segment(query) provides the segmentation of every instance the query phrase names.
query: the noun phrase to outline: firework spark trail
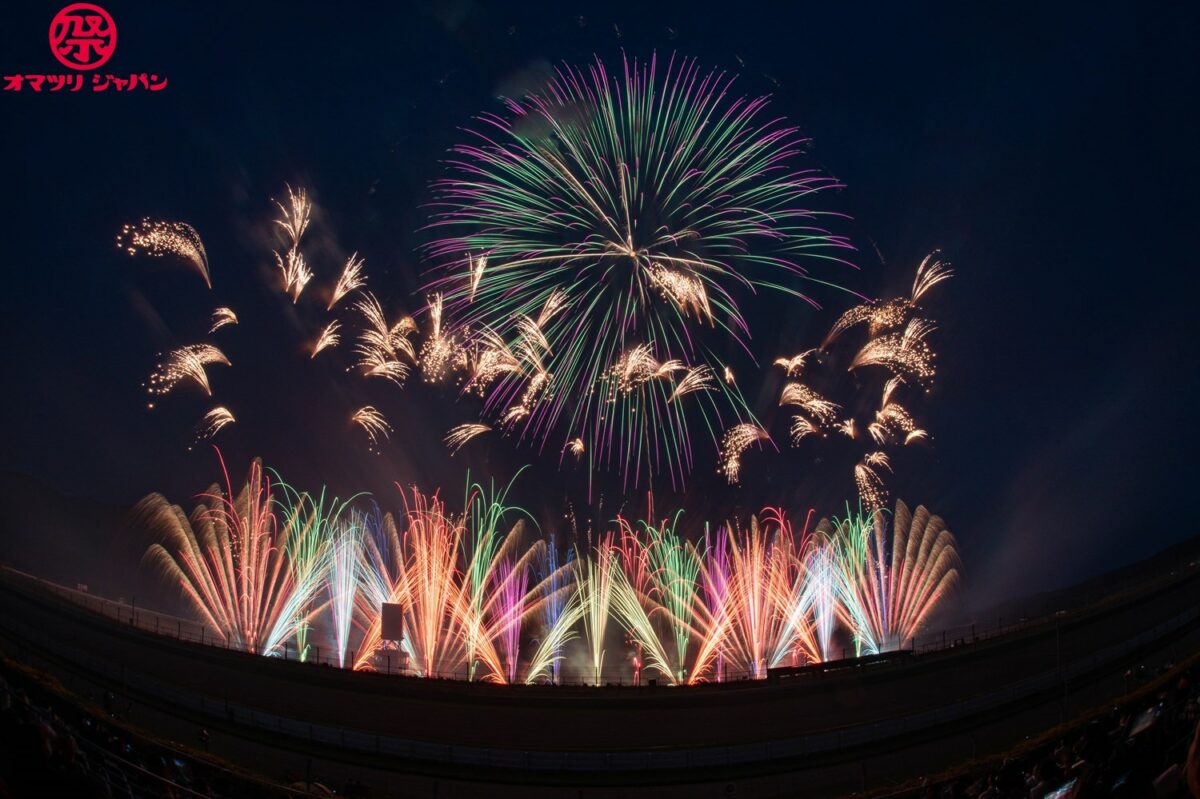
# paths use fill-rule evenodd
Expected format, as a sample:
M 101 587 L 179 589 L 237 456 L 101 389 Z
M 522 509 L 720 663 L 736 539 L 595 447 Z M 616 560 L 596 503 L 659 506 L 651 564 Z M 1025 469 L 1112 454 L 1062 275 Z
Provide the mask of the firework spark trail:
M 287 204 L 278 201 L 274 201 L 280 212 L 280 217 L 274 221 L 285 231 L 292 248 L 298 247 L 310 221 L 312 205 L 304 189 L 294 190 L 288 184 L 286 188 L 288 195 Z
M 869 336 L 874 339 L 887 332 L 900 328 L 917 313 L 920 302 L 925 294 L 933 287 L 953 276 L 953 272 L 948 265 L 934 259 L 932 254 L 922 260 L 916 271 L 910 297 L 893 299 L 885 302 L 871 302 L 851 308 L 840 317 L 831 329 L 819 348 L 825 350 L 846 331 L 862 323 L 867 323 Z
M 725 535 L 726 555 L 718 560 L 710 556 L 700 569 L 707 597 L 720 597 L 720 604 L 707 609 L 707 641 L 702 646 L 693 670 L 694 675 L 701 675 L 710 668 L 717 653 L 756 679 L 764 677 L 767 669 L 776 665 L 793 648 L 797 635 L 794 609 L 799 603 L 796 560 L 790 539 L 784 536 L 769 537 L 756 518 L 752 518 L 748 532 L 743 536 Z M 713 563 L 721 564 L 723 568 L 714 570 Z
M 468 261 L 470 272 L 471 287 L 469 298 L 473 301 L 487 266 L 487 255 L 482 255 L 475 258 L 469 257 Z
M 791 425 L 789 430 L 793 444 L 797 444 L 806 437 L 811 436 L 822 436 L 822 429 L 806 418 L 801 416 L 793 416 Z
M 299 249 L 301 240 L 309 224 L 312 205 L 303 189 L 295 191 L 287 185 L 288 199 L 287 205 L 275 200 L 281 216 L 274 222 L 284 230 L 289 240 L 289 246 L 285 253 L 274 252 L 276 266 L 280 271 L 283 281 L 284 292 L 290 295 L 294 304 L 313 277 L 313 273 Z
M 411 499 L 405 496 L 405 528 L 402 540 L 402 551 L 397 559 L 394 586 L 389 602 L 402 605 L 405 635 L 402 645 L 411 660 L 416 674 L 425 676 L 443 676 L 459 670 L 465 656 L 461 609 L 462 597 L 458 559 L 459 542 L 464 530 L 462 522 L 451 519 L 438 496 L 428 497 L 414 488 Z M 376 618 L 362 643 L 356 668 L 370 668 L 372 659 L 380 644 L 381 622 Z
M 854 468 L 854 475 L 859 495 L 864 503 L 869 509 L 874 510 L 882 507 L 887 503 L 888 493 L 886 485 L 877 467 L 883 465 L 878 462 L 880 453 L 876 452 L 866 455 Z
M 230 365 L 230 361 L 217 347 L 205 344 L 183 346 L 172 351 L 158 364 L 148 381 L 147 390 L 151 395 L 163 396 L 171 392 L 184 380 L 191 380 L 201 387 L 209 397 L 212 393 L 205 367 L 212 364 Z
M 774 365 L 783 368 L 787 377 L 798 377 L 802 375 L 804 370 L 808 365 L 809 361 L 818 357 L 818 351 L 816 348 L 807 350 L 789 358 L 778 358 L 774 361 Z
M 360 529 L 352 519 L 348 524 L 340 525 L 334 533 L 330 546 L 327 587 L 335 636 L 336 651 L 340 668 L 345 668 L 351 627 L 355 614 L 360 573 L 359 565 L 361 556 Z
M 904 407 L 893 401 L 888 397 L 881 409 L 876 412 L 875 420 L 868 425 L 868 432 L 877 445 L 894 444 L 901 440 L 905 445 L 913 441 L 927 438 L 929 434 L 924 430 L 916 427 L 914 419 Z
M 447 434 L 444 442 L 451 455 L 456 454 L 459 449 L 475 437 L 491 431 L 492 429 L 489 425 L 477 423 L 466 423 L 452 428 Z
M 403 387 L 410 370 L 409 365 L 397 360 L 391 360 L 377 353 L 373 353 L 360 358 L 359 365 L 365 377 L 381 377 L 394 383 L 398 386 Z
M 824 361 L 836 359 L 832 344 L 851 328 L 866 324 L 867 340 L 854 351 L 846 371 L 852 372 L 868 367 L 882 367 L 888 374 L 874 418 L 856 420 L 851 409 L 844 418 L 837 418 L 843 406 L 850 409 L 864 405 L 858 399 L 836 405 L 803 384 L 789 381 L 781 392 L 780 405 L 798 405 L 807 415 L 793 417 L 791 431 L 794 446 L 809 438 L 824 438 L 828 429 L 862 443 L 863 451 L 854 471 L 854 479 L 861 496 L 870 508 L 881 508 L 888 500 L 888 491 L 883 471 L 892 471 L 885 448 L 927 441 L 930 433 L 919 426 L 906 404 L 905 391 L 912 387 L 929 390 L 934 380 L 936 355 L 927 340 L 935 328 L 933 322 L 923 316 L 922 302 L 930 289 L 953 276 L 952 270 L 931 255 L 924 258 L 917 269 L 909 297 L 869 302 L 849 309 L 837 320 L 818 349 L 805 351 L 791 358 L 779 358 L 774 363 L 784 368 L 789 378 L 806 370 L 810 356 Z
M 643 524 L 647 540 L 646 549 L 649 563 L 652 569 L 652 597 L 662 610 L 674 644 L 672 680 L 686 682 L 689 647 L 692 639 L 697 636 L 696 624 L 700 613 L 699 577 L 701 556 L 692 545 L 681 540 L 675 531 L 683 511 L 679 511 L 670 521 L 663 520 L 656 526 Z
M 801 383 L 791 382 L 784 386 L 779 402 L 781 406 L 788 405 L 797 406 L 807 413 L 821 425 L 826 425 L 833 421 L 841 407 L 837 404 L 823 397 L 811 388 Z
M 912 319 L 901 332 L 886 334 L 870 340 L 859 351 L 847 369 L 851 371 L 868 366 L 882 366 L 888 369 L 897 377 L 905 381 L 913 380 L 924 383 L 930 381 L 935 374 L 934 353 L 925 340 L 926 336 L 933 330 L 932 325 L 924 320 Z
M 731 485 L 740 482 L 741 466 L 741 458 L 745 451 L 755 442 L 769 439 L 765 431 L 754 424 L 744 423 L 735 426 L 726 431 L 723 437 L 720 449 L 718 473 L 722 474 Z
M 294 305 L 297 301 L 300 295 L 313 277 L 313 271 L 308 267 L 305 257 L 297 249 L 291 249 L 284 254 L 274 253 L 276 266 L 280 271 L 283 281 L 284 292 L 291 296 Z
M 489 385 L 503 375 L 518 372 L 521 368 L 521 361 L 506 342 L 499 336 L 485 332 L 480 338 L 480 350 L 475 360 L 473 372 L 465 390 L 484 396 Z
M 892 534 L 888 535 L 885 513 L 878 511 L 866 517 L 848 518 L 839 525 L 837 542 L 841 599 L 854 634 L 865 652 L 869 654 L 902 648 L 906 642 L 912 642 L 932 611 L 952 590 L 959 577 L 959 562 L 954 539 L 940 517 L 931 514 L 921 505 L 912 513 L 903 501 L 898 500 L 892 522 Z
M 825 661 L 830 660 L 832 635 L 839 607 L 838 600 L 836 568 L 832 550 L 828 542 L 811 548 L 805 563 L 805 577 L 801 594 L 801 606 L 811 613 L 811 628 L 815 637 L 818 660 Z
M 237 421 L 234 416 L 225 406 L 217 406 L 206 413 L 198 423 L 194 432 L 192 445 L 189 449 L 202 442 L 213 439 L 222 428 Z
M 653 344 L 640 344 L 621 354 L 611 371 L 615 390 L 627 394 L 632 392 L 644 383 L 654 379 L 667 378 L 676 371 L 685 370 L 685 366 L 677 360 L 670 360 L 663 362 L 656 360 L 653 353 Z
M 526 683 L 531 684 L 545 678 L 556 684 L 560 680 L 564 647 L 577 636 L 573 629 L 581 617 L 581 607 L 576 600 L 577 595 L 571 584 L 574 568 L 570 552 L 565 562 L 560 557 L 556 543 L 555 536 L 551 533 L 544 552 L 541 584 L 545 586 L 545 601 L 542 607 L 543 636 L 527 667 Z
M 236 314 L 231 308 L 225 307 L 218 307 L 213 312 L 211 316 L 211 326 L 209 332 L 210 334 L 214 333 L 221 328 L 228 325 L 237 325 L 239 320 Z
M 328 631 L 343 666 L 370 670 L 382 652 L 381 606 L 397 603 L 405 617 L 400 645 L 416 674 L 506 682 L 560 680 L 564 648 L 580 632 L 588 656 L 587 679 L 599 685 L 605 678 L 605 644 L 610 620 L 626 632 L 632 645 L 635 682 L 644 666 L 676 685 L 726 679 L 726 667 L 759 679 L 772 667 L 830 659 L 838 626 L 853 636 L 856 653 L 897 649 L 914 636 L 959 579 L 954 540 L 940 518 L 897 502 L 892 533 L 888 536 L 885 513 L 860 502 L 858 514 L 837 522 L 795 529 L 782 511 L 768 508 L 742 532 L 724 525 L 698 547 L 682 540 L 676 532 L 681 517 L 633 524 L 622 518 L 591 553 L 563 563 L 552 540 L 524 541 L 525 512 L 505 504 L 507 492 L 468 484 L 463 515 L 451 515 L 436 494 L 406 493 L 403 536 L 389 514 L 352 511 L 349 503 L 293 489 L 281 480 L 268 481 L 256 461 L 240 494 L 211 488 L 190 519 L 159 495 L 150 495 L 137 506 L 140 520 L 163 537 L 146 555 L 176 581 L 202 620 L 232 646 L 263 654 L 286 654 L 292 641 L 299 659 L 308 659 L 316 629 Z M 362 636 L 353 665 L 346 660 L 356 619 L 362 619 Z M 537 638 L 530 657 L 522 657 L 522 645 Z
M 567 450 L 578 459 L 584 455 L 586 449 L 584 441 L 580 438 L 576 438 L 568 443 Z
M 953 271 L 949 265 L 934 259 L 934 253 L 925 257 L 917 269 L 910 297 L 912 304 L 918 304 L 928 290 L 953 276 Z
M 393 429 L 384 416 L 373 406 L 368 405 L 361 408 L 352 415 L 351 421 L 360 425 L 367 434 L 371 450 L 376 451 L 381 440 L 388 440 Z
M 152 220 L 147 218 L 135 225 L 125 225 L 117 237 L 117 246 L 131 255 L 145 254 L 154 257 L 176 256 L 184 259 L 199 273 L 208 288 L 212 288 L 207 255 L 199 234 L 193 227 L 185 223 Z
M 451 675 L 504 683 L 517 679 L 521 630 L 528 617 L 543 614 L 547 601 L 561 600 L 563 573 L 557 570 L 532 586 L 529 579 L 535 564 L 544 557 L 545 543 L 539 541 L 528 547 L 523 547 L 523 524 L 520 520 L 504 534 L 499 526 L 514 509 L 502 503 L 507 490 L 498 494 L 469 486 L 466 512 L 461 518 L 449 515 L 440 500 L 413 489 L 411 501 L 406 497 L 406 529 L 393 565 L 374 554 L 371 570 L 384 576 L 370 580 L 375 597 L 387 592 L 390 601 L 401 605 L 405 616 L 405 646 L 419 675 Z M 381 643 L 379 615 L 374 612 L 355 668 L 368 668 Z M 556 657 L 539 649 L 533 666 L 539 673 L 551 667 Z M 568 629 L 555 632 L 560 643 L 570 637 Z
M 334 287 L 326 310 L 331 311 L 346 295 L 366 285 L 366 278 L 363 272 L 365 264 L 364 259 L 358 258 L 357 252 L 349 257 Z
M 330 558 L 333 536 L 350 503 L 327 499 L 324 490 L 314 495 L 296 489 L 276 477 L 273 505 L 279 514 L 280 537 L 291 576 L 290 589 L 268 637 L 269 652 L 277 652 L 282 646 L 287 654 L 287 641 L 295 639 L 298 658 L 307 661 L 309 648 L 308 641 L 313 619 L 322 612 L 326 603 L 318 601 L 325 592 L 332 565 Z
M 675 402 L 684 396 L 699 391 L 711 391 L 716 390 L 713 373 L 710 367 L 704 365 L 688 369 L 683 378 L 677 382 L 668 402 Z
M 849 243 L 819 227 L 821 213 L 805 207 L 812 195 L 837 183 L 794 164 L 803 141 L 794 129 L 764 115 L 765 100 L 735 99 L 725 75 L 702 72 L 693 61 L 672 58 L 668 64 L 625 62 L 623 80 L 612 78 L 599 61 L 584 71 L 565 67 L 544 90 L 508 102 L 507 115 L 480 118 L 489 131 L 453 151 L 450 176 L 437 184 L 432 227 L 443 235 L 426 249 L 436 267 L 425 291 L 443 295 L 448 329 L 461 336 L 501 336 L 515 353 L 522 319 L 535 319 L 549 346 L 540 369 L 512 369 L 496 375 L 486 394 L 484 415 L 519 427 L 517 440 L 541 447 L 553 436 L 585 439 L 591 464 L 620 471 L 629 484 L 666 473 L 678 485 L 691 470 L 694 430 L 713 431 L 753 418 L 732 379 L 704 394 L 691 415 L 704 415 L 698 428 L 680 408 L 672 381 L 653 380 L 615 398 L 602 388 L 623 355 L 637 341 L 656 341 L 661 362 L 724 370 L 713 354 L 730 343 L 745 345 L 751 329 L 737 302 L 761 288 L 809 300 L 796 287 L 796 277 L 822 283 L 805 265 L 838 262 Z M 547 319 L 539 312 L 553 299 L 573 310 Z M 544 138 L 521 134 L 531 119 L 543 123 L 550 134 Z M 527 402 L 525 383 L 542 381 L 538 403 Z
M 429 297 L 428 307 L 430 322 L 428 335 L 420 350 L 419 361 L 425 382 L 438 383 L 446 379 L 454 368 L 467 365 L 465 359 L 460 359 L 465 352 L 455 334 L 443 328 L 444 299 L 442 293 L 435 293 Z
M 293 586 L 281 537 L 272 509 L 270 483 L 263 477 L 261 464 L 255 461 L 242 491 L 234 499 L 229 483 L 224 493 L 214 485 L 188 519 L 179 507 L 169 504 L 161 495 L 151 494 L 138 503 L 134 513 L 144 526 L 159 533 L 164 542 L 152 544 L 145 559 L 158 566 L 167 577 L 176 583 L 203 621 L 233 647 L 260 654 L 271 654 L 283 639 L 275 635 Z
M 399 356 L 404 354 L 414 365 L 417 361 L 417 354 L 410 336 L 417 331 L 415 322 L 409 317 L 403 317 L 394 324 L 389 322 L 378 300 L 368 292 L 364 292 L 362 298 L 352 307 L 360 315 L 364 324 L 354 351 L 359 357 L 358 365 L 365 376 L 383 377 L 402 387 L 410 369 L 409 364 L 399 360 Z
M 589 651 L 591 672 L 588 676 L 593 685 L 601 685 L 605 655 L 604 643 L 613 600 L 615 573 L 619 568 L 611 536 L 606 536 L 601 540 L 594 557 L 576 559 L 576 571 L 574 581 L 576 588 L 573 602 L 578 606 L 583 628 L 583 636 Z
M 310 359 L 314 359 L 318 353 L 326 349 L 336 347 L 340 342 L 340 337 L 338 332 L 341 326 L 338 321 L 334 320 L 329 322 L 321 332 L 318 337 L 312 348 Z
M 685 318 L 693 313 L 711 323 L 713 319 L 711 307 L 703 279 L 689 273 L 667 268 L 656 262 L 650 262 L 647 272 L 648 285 L 656 289 L 666 298 L 673 301 Z

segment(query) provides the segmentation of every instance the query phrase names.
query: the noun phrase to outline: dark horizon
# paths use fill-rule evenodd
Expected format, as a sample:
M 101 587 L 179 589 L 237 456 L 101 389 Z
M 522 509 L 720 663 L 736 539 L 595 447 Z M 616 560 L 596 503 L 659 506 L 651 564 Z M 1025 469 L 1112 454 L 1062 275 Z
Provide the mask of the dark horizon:
M 149 414 L 141 387 L 160 349 L 197 338 L 214 304 L 253 307 L 230 350 L 235 370 L 213 374 L 221 395 L 246 413 L 219 443 L 236 478 L 257 454 L 301 487 L 369 488 L 387 508 L 400 504 L 390 483 L 417 481 L 458 497 L 465 474 L 506 481 L 520 464 L 536 462 L 524 491 L 547 528 L 568 489 L 552 485 L 558 458 L 498 442 L 448 458 L 439 444 L 443 430 L 467 415 L 432 392 L 398 393 L 387 401 L 393 418 L 432 421 L 398 428 L 385 457 L 369 456 L 356 430 L 329 427 L 347 398 L 332 384 L 333 366 L 307 363 L 291 348 L 309 330 L 286 301 L 267 303 L 269 202 L 288 182 L 309 187 L 320 209 L 319 248 L 332 255 L 363 254 L 375 289 L 412 308 L 420 282 L 423 209 L 446 154 L 477 114 L 499 110 L 496 89 L 535 64 L 680 54 L 738 74 L 739 92 L 772 95 L 771 111 L 798 125 L 813 143 L 806 161 L 847 185 L 820 198 L 820 207 L 852 216 L 836 231 L 852 237 L 858 271 L 841 276 L 846 286 L 878 297 L 902 292 L 920 258 L 937 249 L 957 272 L 930 304 L 938 323 L 939 385 L 923 416 L 934 444 L 910 462 L 894 495 L 942 514 L 960 542 L 967 595 L 979 603 L 1068 584 L 1139 559 L 1195 534 L 1186 507 L 1198 474 L 1191 398 L 1200 386 L 1194 351 L 1196 278 L 1187 261 L 1194 211 L 1195 13 L 1122 4 L 966 8 L 948 3 L 913 9 L 802 5 L 767 14 L 710 3 L 637 8 L 531 3 L 503 12 L 466 2 L 401 4 L 384 12 L 295 4 L 285 13 L 243 6 L 176 8 L 105 2 L 121 32 L 113 69 L 163 73 L 170 85 L 158 94 L 6 94 L 4 218 L 9 268 L 3 294 L 7 373 L 0 468 L 32 476 L 72 495 L 125 505 L 154 490 L 185 506 L 220 474 L 210 449 L 186 450 L 191 422 L 205 406 L 199 395 L 172 396 Z M 722 497 L 727 506 L 756 509 L 762 498 L 836 514 L 853 487 L 840 467 L 831 479 L 812 453 L 763 453 L 747 459 L 747 489 Z M 201 232 L 213 267 L 214 293 L 182 269 L 117 253 L 112 240 L 122 224 L 147 216 L 188 221 Z M 59 71 L 44 42 L 52 6 L 14 8 L 0 37 L 3 74 Z M 847 302 L 829 292 L 825 311 L 799 313 L 765 337 L 766 347 L 818 337 Z M 610 483 L 602 516 L 622 502 L 640 508 L 644 495 Z M 702 495 L 717 481 L 700 473 L 692 490 Z

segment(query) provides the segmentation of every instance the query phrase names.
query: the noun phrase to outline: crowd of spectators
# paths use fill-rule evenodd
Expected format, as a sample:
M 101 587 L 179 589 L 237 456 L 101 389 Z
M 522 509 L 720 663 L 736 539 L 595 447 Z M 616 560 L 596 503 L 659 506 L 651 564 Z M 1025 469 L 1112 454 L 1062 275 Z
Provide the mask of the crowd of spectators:
M 927 785 L 915 794 L 926 799 L 1087 799 L 1110 796 L 1116 799 L 1171 799 L 1200 798 L 1200 668 L 1194 667 L 1169 676 L 1156 690 L 1072 729 L 1069 733 L 1022 752 L 985 771 Z M 1153 676 L 1136 669 L 1125 676 L 1129 685 L 1145 680 L 1160 682 L 1172 669 L 1166 665 Z

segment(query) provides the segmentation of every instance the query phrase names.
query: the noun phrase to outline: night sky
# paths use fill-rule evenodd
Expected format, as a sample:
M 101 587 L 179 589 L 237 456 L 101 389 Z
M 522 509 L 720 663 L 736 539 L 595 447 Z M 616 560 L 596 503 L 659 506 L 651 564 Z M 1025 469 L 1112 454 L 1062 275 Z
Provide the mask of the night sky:
M 959 539 L 973 603 L 1079 580 L 1195 534 L 1197 339 L 1197 18 L 1193 12 L 1111 4 L 633 3 L 397 3 L 358 9 L 328 4 L 108 3 L 120 33 L 115 57 L 102 71 L 158 73 L 171 81 L 163 93 L 1 94 L 4 375 L 0 468 L 41 479 L 67 494 L 127 504 L 153 489 L 184 503 L 220 473 L 212 449 L 187 450 L 191 424 L 209 405 L 197 392 L 179 391 L 149 413 L 141 387 L 160 350 L 203 339 L 212 307 L 233 305 L 243 324 L 215 336 L 235 367 L 210 371 L 217 397 L 240 417 L 218 440 L 235 474 L 256 454 L 299 486 L 374 491 L 386 506 L 398 505 L 391 482 L 443 485 L 458 498 L 465 475 L 504 480 L 527 461 L 521 497 L 549 530 L 581 475 L 555 471 L 559 453 L 516 450 L 499 439 L 448 459 L 439 442 L 446 427 L 472 418 L 447 392 L 363 387 L 337 359 L 310 361 L 300 349 L 320 325 L 277 292 L 271 259 L 270 201 L 287 182 L 308 186 L 320 210 L 309 243 L 320 279 L 330 280 L 351 251 L 365 256 L 372 288 L 395 309 L 417 310 L 429 185 L 474 115 L 499 109 L 497 90 L 542 64 L 677 53 L 741 74 L 736 87 L 747 95 L 772 94 L 772 107 L 814 140 L 806 160 L 847 185 L 815 203 L 853 218 L 834 227 L 858 248 L 839 281 L 870 296 L 903 292 L 919 259 L 936 248 L 957 272 L 931 304 L 940 359 L 939 385 L 923 413 L 934 446 L 906 462 L 896 492 L 942 514 Z M 748 455 L 745 490 L 721 489 L 705 450 L 685 504 L 692 510 L 777 504 L 834 513 L 852 490 L 848 469 L 807 453 Z M 147 216 L 188 221 L 202 233 L 212 267 L 214 292 L 178 264 L 126 257 L 113 246 L 120 225 Z M 0 38 L 2 74 L 63 72 L 46 47 L 46 30 L 59 4 L 25 3 L 7 10 Z M 831 292 L 821 313 L 764 302 L 762 351 L 819 337 L 849 301 Z M 383 455 L 370 455 L 346 411 L 367 401 L 385 409 L 397 429 Z M 766 359 L 759 383 L 747 377 L 746 394 L 764 410 L 779 387 Z M 645 500 L 609 480 L 598 516 Z

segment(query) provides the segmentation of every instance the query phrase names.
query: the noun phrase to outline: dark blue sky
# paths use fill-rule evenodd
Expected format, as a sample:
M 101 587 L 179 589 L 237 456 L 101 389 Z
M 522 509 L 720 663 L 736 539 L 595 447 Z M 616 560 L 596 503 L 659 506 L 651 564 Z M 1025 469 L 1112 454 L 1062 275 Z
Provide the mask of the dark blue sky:
M 111 70 L 166 74 L 171 86 L 161 94 L 1 94 L 4 370 L 1 467 L 42 478 L 69 493 L 126 502 L 155 487 L 183 500 L 216 474 L 212 453 L 186 451 L 188 426 L 205 406 L 195 397 L 147 414 L 139 388 L 159 349 L 196 339 L 213 304 L 254 307 L 229 350 L 237 369 L 218 377 L 222 400 L 245 411 L 222 445 L 235 467 L 259 453 L 299 484 L 382 490 L 392 478 L 460 486 L 465 466 L 500 475 L 532 457 L 526 452 L 445 458 L 437 443 L 452 412 L 422 396 L 389 398 L 398 442 L 384 458 L 368 458 L 344 422 L 344 375 L 296 356 L 296 342 L 309 328 L 286 304 L 261 302 L 269 272 L 268 201 L 288 181 L 311 186 L 321 210 L 319 247 L 332 256 L 356 250 L 366 256 L 374 286 L 405 304 L 418 285 L 421 208 L 444 155 L 474 114 L 496 109 L 495 90 L 531 64 L 677 52 L 738 73 L 746 94 L 773 94 L 773 107 L 815 140 L 811 159 L 848 186 L 822 202 L 855 218 L 839 230 L 854 237 L 862 272 L 844 281 L 871 295 L 902 288 L 920 257 L 939 247 L 958 273 L 936 302 L 942 380 L 927 416 L 936 445 L 904 478 L 902 496 L 940 511 L 960 539 L 974 595 L 981 600 L 1068 581 L 1141 556 L 1196 532 L 1190 508 L 1196 477 L 1196 184 L 1197 20 L 1194 11 L 1138 8 L 1141 4 L 570 3 L 398 3 L 357 9 L 323 4 L 105 3 L 121 32 Z M 188 220 L 205 236 L 218 294 L 208 295 L 192 276 L 119 256 L 111 244 L 120 225 L 147 215 Z M 55 4 L 28 3 L 7 10 L 0 41 L 2 72 L 60 72 L 45 43 Z M 829 503 L 849 490 L 845 480 L 818 489 L 823 465 L 790 456 L 750 463 L 785 502 Z M 804 314 L 781 337 L 812 338 L 833 320 Z M 534 470 L 540 491 L 554 473 Z

